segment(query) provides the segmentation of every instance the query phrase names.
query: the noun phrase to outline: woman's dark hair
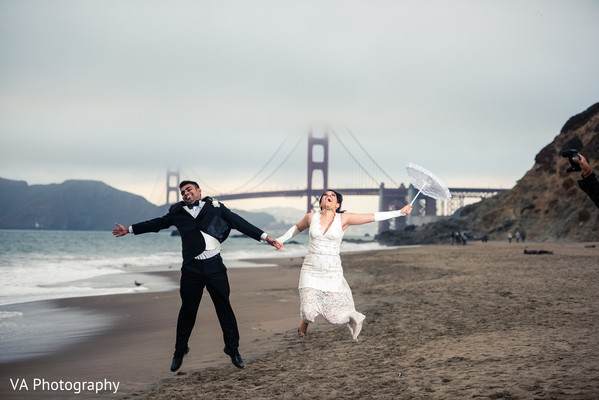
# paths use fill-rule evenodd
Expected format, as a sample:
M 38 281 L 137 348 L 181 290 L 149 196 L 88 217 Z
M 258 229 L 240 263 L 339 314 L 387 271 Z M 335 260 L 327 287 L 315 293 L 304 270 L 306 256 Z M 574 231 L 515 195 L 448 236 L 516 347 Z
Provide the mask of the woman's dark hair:
M 333 192 L 335 195 L 337 199 L 339 206 L 336 210 L 336 213 L 342 213 L 346 211 L 341 210 L 342 203 L 343 201 L 343 197 L 339 192 L 329 189 L 327 190 L 325 190 L 320 196 L 318 201 L 320 207 L 321 203 L 322 197 L 329 191 Z

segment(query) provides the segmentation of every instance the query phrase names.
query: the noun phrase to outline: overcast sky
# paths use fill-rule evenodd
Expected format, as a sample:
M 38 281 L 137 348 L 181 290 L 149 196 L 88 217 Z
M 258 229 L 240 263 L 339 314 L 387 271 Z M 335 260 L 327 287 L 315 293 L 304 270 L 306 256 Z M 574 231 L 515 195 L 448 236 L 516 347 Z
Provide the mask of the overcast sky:
M 232 191 L 256 177 L 244 190 L 264 181 L 256 190 L 306 187 L 307 132 L 323 133 L 326 126 L 351 148 L 353 134 L 378 165 L 397 183 L 408 182 L 404 166 L 411 161 L 431 170 L 451 187 L 511 187 L 533 166 L 535 154 L 554 139 L 568 118 L 599 101 L 599 2 L 595 0 L 349 1 L 226 1 L 162 1 L 0 0 L 0 177 L 36 184 L 59 183 L 69 179 L 94 179 L 143 196 L 155 203 L 164 203 L 166 170 L 180 168 L 183 177 L 204 181 L 204 193 Z M 332 186 L 351 184 L 355 170 L 341 161 L 343 148 L 335 136 L 330 136 Z

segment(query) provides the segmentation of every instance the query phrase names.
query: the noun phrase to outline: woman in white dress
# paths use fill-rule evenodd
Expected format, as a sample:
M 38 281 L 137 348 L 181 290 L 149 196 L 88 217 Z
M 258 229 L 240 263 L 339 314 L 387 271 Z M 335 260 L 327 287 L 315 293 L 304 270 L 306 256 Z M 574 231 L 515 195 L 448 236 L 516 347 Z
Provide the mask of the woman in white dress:
M 277 239 L 281 244 L 292 237 L 309 228 L 309 248 L 301 269 L 299 282 L 300 306 L 300 323 L 298 329 L 299 336 L 304 336 L 310 323 L 320 314 L 331 324 L 347 324 L 353 339 L 357 342 L 365 316 L 356 311 L 351 290 L 344 277 L 340 256 L 340 245 L 345 231 L 349 226 L 384 220 L 405 215 L 411 212 L 412 206 L 408 205 L 400 210 L 367 214 L 358 214 L 341 211 L 342 197 L 340 193 L 328 189 L 320 198 L 320 212 L 307 213 L 302 220 L 292 227 L 282 236 Z

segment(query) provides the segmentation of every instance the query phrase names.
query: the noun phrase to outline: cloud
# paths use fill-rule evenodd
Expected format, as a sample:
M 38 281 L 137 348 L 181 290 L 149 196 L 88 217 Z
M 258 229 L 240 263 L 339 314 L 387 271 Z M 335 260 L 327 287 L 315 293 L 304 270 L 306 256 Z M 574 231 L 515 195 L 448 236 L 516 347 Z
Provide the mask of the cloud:
M 594 49 L 599 30 L 596 23 L 599 7 L 595 1 L 538 1 L 516 2 L 484 1 L 332 1 L 328 2 L 232 1 L 50 1 L 41 3 L 27 0 L 0 4 L 0 47 L 4 56 L 0 62 L 0 176 L 43 183 L 87 176 L 126 187 L 125 181 L 154 180 L 155 171 L 178 165 L 187 170 L 200 170 L 215 181 L 214 186 L 233 188 L 252 177 L 288 135 L 299 137 L 316 125 L 331 124 L 339 133 L 351 129 L 371 155 L 398 181 L 405 181 L 404 163 L 419 161 L 454 185 L 513 185 L 533 163 L 534 155 L 557 134 L 567 119 L 597 101 L 599 83 L 594 77 L 599 58 Z M 305 147 L 301 148 L 265 185 L 305 185 Z M 337 161 L 342 174 L 356 167 L 331 159 L 331 169 Z M 344 153 L 336 147 L 335 157 Z

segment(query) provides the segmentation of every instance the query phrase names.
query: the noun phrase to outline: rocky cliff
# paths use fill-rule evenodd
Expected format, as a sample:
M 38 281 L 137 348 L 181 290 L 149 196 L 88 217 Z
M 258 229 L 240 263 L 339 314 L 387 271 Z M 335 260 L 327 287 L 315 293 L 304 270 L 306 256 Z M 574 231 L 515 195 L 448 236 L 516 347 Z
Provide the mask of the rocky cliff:
M 112 230 L 116 221 L 126 225 L 163 215 L 167 210 L 168 206 L 157 206 L 138 195 L 118 190 L 98 181 L 82 180 L 68 180 L 60 184 L 38 185 L 29 185 L 25 182 L 0 178 L 0 229 L 84 230 Z M 274 217 L 269 214 L 232 210 L 263 229 L 283 229 L 288 224 L 277 224 Z
M 414 227 L 402 232 L 389 232 L 376 236 L 381 242 L 391 244 L 447 242 L 451 231 L 466 231 L 471 238 L 479 238 L 487 234 L 491 240 L 506 240 L 508 232 L 526 232 L 527 240 L 542 241 L 599 241 L 599 210 L 583 191 L 578 187 L 577 180 L 581 178 L 578 172 L 567 173 L 566 169 L 570 166 L 567 160 L 559 155 L 563 149 L 576 149 L 586 157 L 595 172 L 599 172 L 599 102 L 581 113 L 570 118 L 553 141 L 542 149 L 535 157 L 535 164 L 512 189 L 494 197 L 466 207 L 456 216 L 448 220 L 442 221 L 418 228 Z

